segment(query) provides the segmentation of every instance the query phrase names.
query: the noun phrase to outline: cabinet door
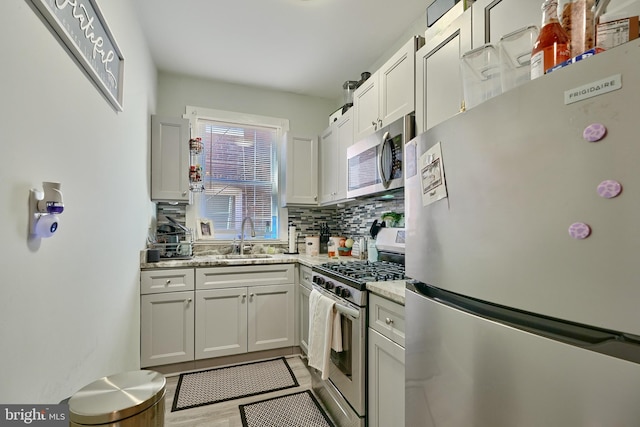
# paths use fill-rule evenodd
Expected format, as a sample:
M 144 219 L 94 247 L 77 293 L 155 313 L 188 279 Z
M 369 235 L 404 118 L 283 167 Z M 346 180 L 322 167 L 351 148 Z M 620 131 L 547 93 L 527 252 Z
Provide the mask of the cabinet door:
M 354 141 L 353 137 L 354 133 L 353 124 L 353 109 L 349 109 L 336 123 L 336 149 L 335 166 L 330 168 L 335 176 L 336 186 L 335 188 L 334 201 L 341 201 L 347 199 L 347 149 Z
M 248 288 L 248 351 L 255 351 L 294 346 L 294 323 L 295 285 L 292 283 L 281 285 L 257 286 Z
M 531 25 L 541 26 L 541 6 L 542 2 L 538 0 L 479 0 L 471 5 L 473 28 L 473 46 L 478 47 L 486 43 L 498 43 L 501 37 L 521 28 Z
M 368 367 L 368 395 L 369 427 L 405 426 L 405 350 L 369 327 L 369 337 L 368 352 L 369 356 Z
M 319 147 L 320 167 L 320 193 L 319 200 L 321 204 L 331 203 L 334 199 L 337 179 L 335 166 L 336 150 L 337 147 L 336 142 L 337 134 L 335 124 L 332 124 L 321 136 Z
M 193 298 L 194 294 L 191 290 L 182 292 L 175 292 L 145 295 L 141 295 L 141 367 L 189 361 L 194 359 L 194 307 Z
M 374 133 L 379 127 L 379 81 L 378 83 L 379 75 L 376 71 L 359 87 L 354 92 L 353 118 L 354 120 L 354 141 L 358 141 L 370 134 Z
M 380 110 L 379 114 L 383 127 L 407 114 L 413 112 L 415 108 L 415 56 L 416 38 L 412 37 L 400 50 L 381 67 L 379 71 L 380 97 Z
M 151 201 L 190 202 L 189 182 L 189 119 L 171 117 L 151 116 Z
M 196 291 L 195 359 L 200 359 L 238 354 L 247 352 L 247 288 L 225 288 Z
M 298 298 L 299 314 L 300 342 L 300 347 L 305 355 L 308 353 L 309 325 L 309 299 L 311 291 L 307 286 L 301 284 L 297 286 L 299 291 Z
M 310 138 L 294 136 L 287 137 L 285 149 L 283 153 L 285 167 L 283 173 L 283 182 L 284 184 L 282 206 L 292 206 L 299 205 L 316 206 L 318 203 L 318 144 L 316 138 Z
M 471 10 L 469 9 L 460 15 L 444 30 L 427 40 L 424 47 L 419 50 L 416 55 L 416 120 L 417 132 L 421 133 L 459 112 L 463 104 L 463 93 L 460 66 L 460 56 L 471 49 Z M 459 5 L 465 3 L 460 1 Z

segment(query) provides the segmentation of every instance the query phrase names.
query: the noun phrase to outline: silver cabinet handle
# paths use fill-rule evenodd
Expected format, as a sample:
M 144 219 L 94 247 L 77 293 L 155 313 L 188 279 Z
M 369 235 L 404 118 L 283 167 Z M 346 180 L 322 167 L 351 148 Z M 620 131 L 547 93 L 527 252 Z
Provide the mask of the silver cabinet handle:
M 388 325 L 390 325 L 394 323 L 393 319 L 387 317 L 385 320 L 385 323 Z

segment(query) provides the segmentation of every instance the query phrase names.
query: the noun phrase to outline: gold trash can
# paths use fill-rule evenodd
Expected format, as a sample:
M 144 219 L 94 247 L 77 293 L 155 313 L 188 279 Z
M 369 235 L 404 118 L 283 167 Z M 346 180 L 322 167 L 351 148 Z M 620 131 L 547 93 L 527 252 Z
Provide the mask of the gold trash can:
M 164 427 L 166 380 L 164 376 L 158 372 L 146 370 L 138 370 L 104 377 L 89 384 L 78 391 L 68 400 L 69 410 L 70 427 L 93 426 L 142 427 Z

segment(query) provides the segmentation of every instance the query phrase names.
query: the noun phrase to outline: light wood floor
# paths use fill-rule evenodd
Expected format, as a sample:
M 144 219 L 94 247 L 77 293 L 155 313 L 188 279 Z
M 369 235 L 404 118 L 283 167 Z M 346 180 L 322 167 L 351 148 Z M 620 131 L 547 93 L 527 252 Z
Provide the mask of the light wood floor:
M 195 408 L 171 412 L 172 405 L 179 376 L 167 376 L 165 408 L 165 427 L 242 427 L 240 416 L 239 405 L 297 392 L 311 388 L 311 376 L 300 356 L 287 356 L 287 361 L 300 385 L 294 388 L 259 395 Z

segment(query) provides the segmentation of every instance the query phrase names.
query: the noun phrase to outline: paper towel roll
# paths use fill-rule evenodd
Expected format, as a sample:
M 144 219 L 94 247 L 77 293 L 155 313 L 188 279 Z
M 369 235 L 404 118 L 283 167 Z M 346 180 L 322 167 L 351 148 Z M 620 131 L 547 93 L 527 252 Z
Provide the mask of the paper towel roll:
M 291 253 L 297 253 L 296 236 L 296 227 L 294 226 L 289 226 L 289 243 L 288 252 Z

